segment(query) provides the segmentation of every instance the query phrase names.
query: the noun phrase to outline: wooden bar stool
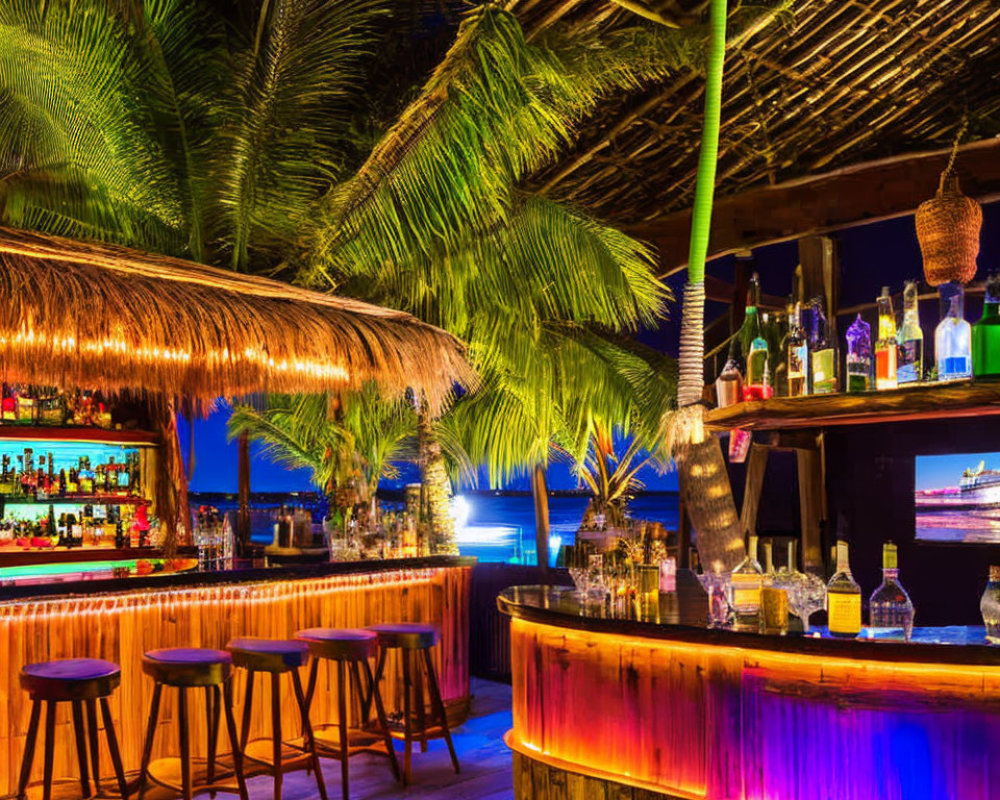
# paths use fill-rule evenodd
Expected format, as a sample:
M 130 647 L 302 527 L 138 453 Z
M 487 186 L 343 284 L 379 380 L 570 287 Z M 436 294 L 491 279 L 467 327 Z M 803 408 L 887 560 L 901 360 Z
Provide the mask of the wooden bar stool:
M 306 697 L 306 710 L 310 708 L 316 685 L 320 659 L 336 662 L 338 718 L 336 726 L 329 724 L 315 726 L 316 744 L 324 754 L 341 760 L 342 793 L 343 800 L 349 800 L 348 757 L 361 752 L 370 752 L 388 756 L 395 779 L 400 780 L 399 766 L 389 732 L 382 701 L 369 661 L 375 652 L 376 636 L 370 631 L 355 629 L 312 628 L 297 632 L 294 637 L 307 643 L 313 657 Z M 359 727 L 348 729 L 348 717 L 349 687 L 352 683 L 363 712 Z M 369 722 L 369 713 L 373 700 L 378 720 L 378 727 L 373 729 Z M 323 735 L 329 729 L 336 733 L 335 738 L 329 739 Z M 367 687 L 362 685 L 361 672 L 365 675 Z
M 241 800 L 248 800 L 241 753 L 233 711 L 231 678 L 232 662 L 230 654 L 220 650 L 196 648 L 173 648 L 150 651 L 144 654 L 142 662 L 143 671 L 155 680 L 149 720 L 144 742 L 139 781 L 139 800 L 142 800 L 151 781 L 181 793 L 185 800 L 191 800 L 195 791 L 232 790 L 225 785 L 216 783 L 216 752 L 221 712 L 225 714 L 227 729 L 232 748 L 233 770 Z M 154 775 L 149 768 L 163 686 L 173 687 L 178 690 L 178 730 L 180 757 L 180 784 L 170 774 Z M 204 688 L 208 726 L 208 753 L 204 783 L 195 786 L 193 782 L 187 699 L 188 689 Z
M 404 740 L 404 785 L 411 781 L 412 742 L 419 742 L 422 752 L 426 752 L 428 739 L 444 737 L 447 745 L 454 770 L 458 774 L 460 767 L 451 737 L 444 705 L 442 700 L 430 651 L 439 641 L 439 632 L 435 626 L 421 623 L 396 623 L 369 626 L 368 630 L 375 632 L 378 639 L 379 655 L 375 678 L 376 686 L 381 682 L 388 649 L 401 649 L 404 689 L 404 705 L 401 728 L 393 728 L 391 734 Z M 435 716 L 437 724 L 428 724 L 427 711 L 424 695 L 421 659 L 425 670 L 430 696 L 432 721 Z
M 17 800 L 25 800 L 32 765 L 43 701 L 46 705 L 43 793 L 44 800 L 50 800 L 53 786 L 54 732 L 57 703 L 71 702 L 82 797 L 89 798 L 100 790 L 99 748 L 96 706 L 99 699 L 105 731 L 119 792 L 124 799 L 128 796 L 122 761 L 107 699 L 120 684 L 120 666 L 104 660 L 83 658 L 56 660 L 25 665 L 20 672 L 20 683 L 33 702 L 19 779 Z M 90 755 L 93 772 L 93 793 L 91 789 L 85 739 L 89 739 Z M 87 716 L 87 731 L 84 724 L 84 708 Z
M 309 645 L 304 641 L 251 638 L 238 638 L 229 642 L 226 647 L 232 657 L 234 666 L 247 669 L 247 680 L 240 733 L 239 748 L 245 758 L 268 766 L 274 781 L 273 800 L 280 800 L 284 772 L 306 764 L 314 770 L 320 798 L 328 800 L 298 669 L 309 661 Z M 267 740 L 248 743 L 254 679 L 257 672 L 270 674 L 271 692 L 271 715 L 272 735 L 269 754 Z M 280 675 L 289 673 L 299 709 L 304 739 L 302 748 L 285 748 L 282 737 L 280 698 Z

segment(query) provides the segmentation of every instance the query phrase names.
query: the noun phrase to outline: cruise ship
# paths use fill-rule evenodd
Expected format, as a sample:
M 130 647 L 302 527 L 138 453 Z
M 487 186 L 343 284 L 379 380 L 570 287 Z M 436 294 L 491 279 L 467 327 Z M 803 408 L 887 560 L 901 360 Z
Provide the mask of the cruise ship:
M 965 469 L 959 482 L 961 503 L 980 507 L 987 506 L 1000 506 L 1000 470 L 986 469 L 984 460 L 980 462 L 974 469 Z

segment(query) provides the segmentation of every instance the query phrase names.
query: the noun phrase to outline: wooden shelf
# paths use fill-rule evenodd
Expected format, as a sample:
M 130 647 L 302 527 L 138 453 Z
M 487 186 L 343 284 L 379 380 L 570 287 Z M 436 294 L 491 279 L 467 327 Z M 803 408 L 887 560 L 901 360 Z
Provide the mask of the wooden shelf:
M 50 440 L 54 441 L 96 443 L 119 445 L 150 445 L 158 443 L 157 435 L 153 432 L 134 430 L 111 430 L 102 428 L 88 427 L 29 425 L 20 425 L 13 423 L 0 424 L 0 440 Z
M 1000 414 L 1000 381 L 963 381 L 943 384 L 925 384 L 888 391 L 859 394 L 839 394 L 751 401 L 709 411 L 705 418 L 706 427 L 715 431 L 735 429 L 760 430 L 781 430 L 922 420 L 957 418 Z
M 104 506 L 113 505 L 151 505 L 151 500 L 137 496 L 105 495 L 55 496 L 55 497 L 35 499 L 19 495 L 0 495 L 5 505 L 55 505 L 64 504 Z

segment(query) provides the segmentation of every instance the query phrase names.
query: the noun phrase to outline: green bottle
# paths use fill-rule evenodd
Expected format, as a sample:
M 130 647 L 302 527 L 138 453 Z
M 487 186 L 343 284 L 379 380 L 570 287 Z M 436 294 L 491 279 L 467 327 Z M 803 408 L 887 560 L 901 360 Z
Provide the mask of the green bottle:
M 972 326 L 972 349 L 973 373 L 975 378 L 1000 378 L 1000 275 L 993 273 L 987 280 L 982 317 Z

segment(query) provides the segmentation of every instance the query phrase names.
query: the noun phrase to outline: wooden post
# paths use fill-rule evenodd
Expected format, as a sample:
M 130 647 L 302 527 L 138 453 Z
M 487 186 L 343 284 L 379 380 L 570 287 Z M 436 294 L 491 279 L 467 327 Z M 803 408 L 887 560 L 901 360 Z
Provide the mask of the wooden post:
M 536 464 L 532 473 L 532 487 L 534 502 L 536 529 L 536 549 L 538 566 L 543 575 L 547 575 L 549 562 L 549 545 L 550 525 L 546 473 L 546 467 L 542 464 Z
M 822 295 L 825 302 L 825 311 L 829 325 L 829 334 L 831 341 L 837 342 L 836 320 L 839 303 L 839 264 L 834 240 L 827 236 L 808 236 L 798 240 L 798 247 L 801 270 L 801 291 L 803 299 L 807 302 L 817 296 Z
M 746 474 L 744 494 L 741 515 L 741 528 L 744 534 L 756 534 L 757 518 L 763 483 L 770 451 L 770 446 L 755 443 L 751 445 Z
M 238 505 L 236 534 L 238 546 L 237 551 L 243 558 L 248 554 L 251 538 L 250 511 L 249 507 L 250 497 L 250 466 L 248 433 L 244 430 L 238 438 Z
M 823 437 L 819 433 L 815 448 L 796 450 L 802 536 L 801 548 L 803 568 L 822 571 L 824 562 L 821 539 L 821 525 L 826 516 L 826 508 Z

